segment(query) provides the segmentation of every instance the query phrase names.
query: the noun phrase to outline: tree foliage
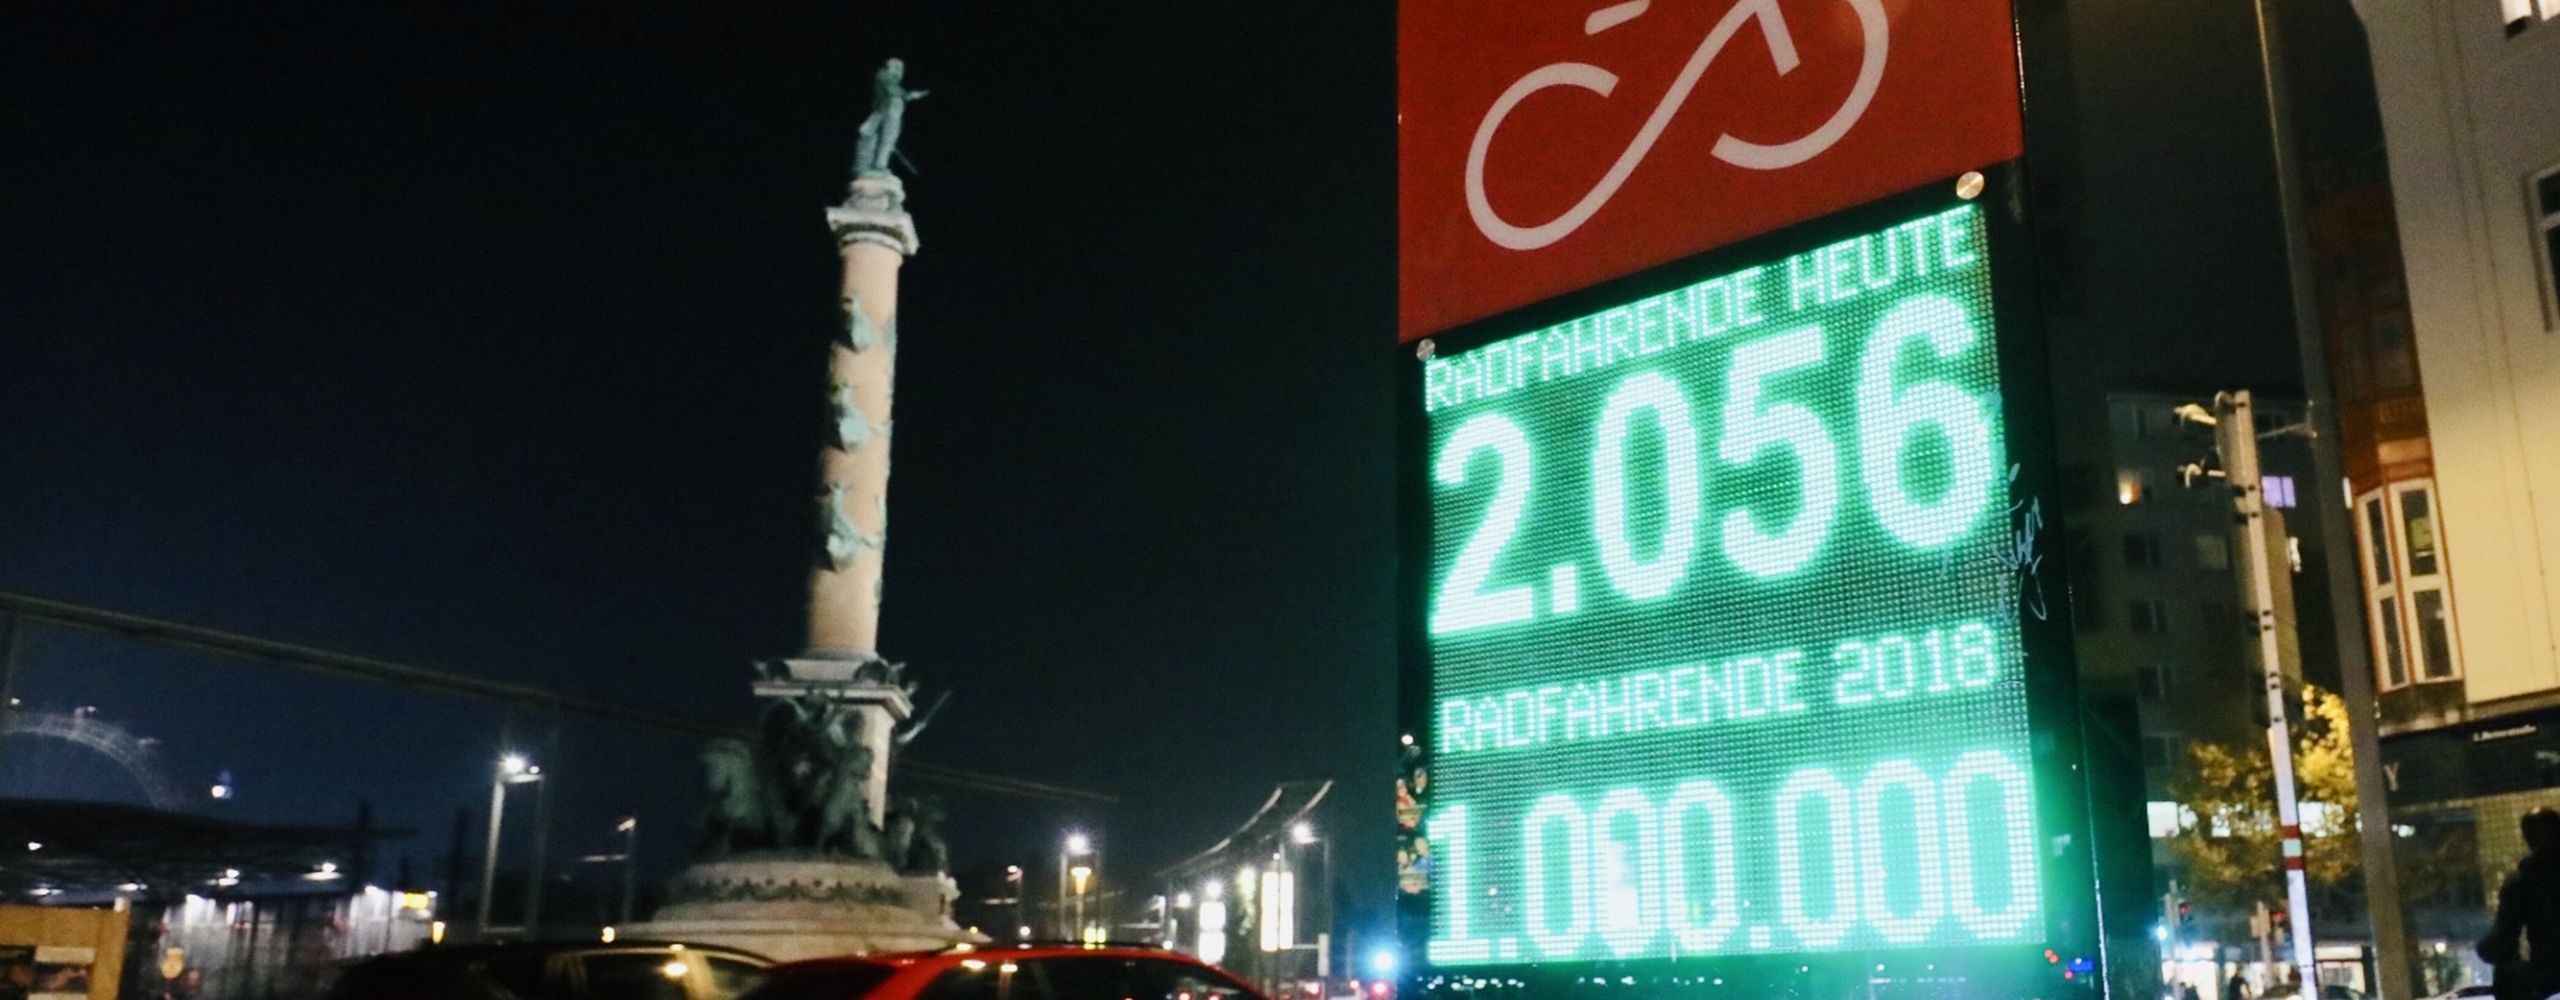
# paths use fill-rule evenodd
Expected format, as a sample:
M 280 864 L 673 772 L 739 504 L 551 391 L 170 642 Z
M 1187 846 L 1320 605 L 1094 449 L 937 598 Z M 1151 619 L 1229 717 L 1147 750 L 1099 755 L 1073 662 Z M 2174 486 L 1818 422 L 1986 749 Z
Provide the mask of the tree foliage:
M 2194 821 L 2165 844 L 2188 872 L 2187 895 L 2200 905 L 2244 912 L 2260 900 L 2278 902 L 2286 898 L 2285 874 L 2269 750 L 2263 741 L 2240 743 L 2197 741 L 2171 780 L 2174 799 L 2192 811 Z M 2331 692 L 2306 684 L 2293 737 L 2293 763 L 2305 843 L 2306 870 L 2313 912 L 2348 912 L 2362 907 L 2361 861 L 2356 820 L 2357 799 L 2347 713 L 2343 700 Z

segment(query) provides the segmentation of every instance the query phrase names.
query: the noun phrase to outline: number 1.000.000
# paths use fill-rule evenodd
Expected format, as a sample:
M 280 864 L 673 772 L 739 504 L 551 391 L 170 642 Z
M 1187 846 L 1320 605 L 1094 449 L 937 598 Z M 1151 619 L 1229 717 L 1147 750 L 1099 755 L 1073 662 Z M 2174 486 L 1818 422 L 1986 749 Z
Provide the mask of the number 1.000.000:
M 1881 761 L 1853 789 L 1824 767 L 1796 770 L 1778 785 L 1769 816 L 1740 829 L 1732 800 L 1711 780 L 1688 780 L 1659 802 L 1633 787 L 1606 792 L 1591 809 L 1561 792 L 1536 799 L 1520 828 L 1520 887 L 1479 885 L 1468 805 L 1452 804 L 1437 809 L 1426 828 L 1435 859 L 1436 933 L 1427 950 L 1435 965 L 1466 965 L 1521 958 L 1515 938 L 1479 937 L 1473 914 L 1481 896 L 1517 893 L 1522 933 L 1545 961 L 1585 959 L 1595 938 L 1613 957 L 1833 950 L 1849 944 L 1862 927 L 1882 947 L 1927 944 L 1951 920 L 1970 944 L 2017 943 L 2040 931 L 2032 790 L 2029 776 L 2015 761 L 1988 750 L 1964 753 L 1935 781 L 1907 758 Z M 1734 947 L 1747 913 L 1769 911 L 1744 905 L 1737 833 L 1770 830 L 1774 857 L 1753 859 L 1774 874 L 1776 933 L 1757 925 Z M 1810 842 L 1807 814 L 1818 815 L 1828 843 Z M 1560 853 L 1567 868 L 1560 880 L 1548 867 Z

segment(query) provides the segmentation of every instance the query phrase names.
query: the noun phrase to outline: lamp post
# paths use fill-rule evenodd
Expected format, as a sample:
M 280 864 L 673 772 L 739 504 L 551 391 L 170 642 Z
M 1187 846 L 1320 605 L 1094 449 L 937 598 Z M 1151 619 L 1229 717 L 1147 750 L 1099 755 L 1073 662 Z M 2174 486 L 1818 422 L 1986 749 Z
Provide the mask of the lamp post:
M 633 912 L 636 857 L 637 829 L 636 816 L 626 816 L 617 825 L 616 830 L 624 835 L 622 892 L 619 913 L 619 923 L 627 924 L 631 923 Z
M 541 781 L 541 768 L 519 753 L 506 753 L 499 758 L 492 786 L 478 913 L 478 931 L 485 938 L 492 920 L 494 889 L 507 786 Z
M 1095 854 L 1092 838 L 1084 832 L 1076 831 L 1068 834 L 1063 841 L 1058 861 L 1058 918 L 1061 925 L 1060 940 L 1079 940 L 1082 935 L 1083 880 L 1091 875 L 1093 868 L 1087 865 L 1076 865 L 1073 859 Z M 1075 883 L 1075 911 L 1070 919 L 1068 903 L 1071 878 Z M 1083 875 L 1075 875 L 1075 869 L 1082 869 Z
M 1070 869 L 1075 892 L 1074 921 L 1075 931 L 1073 940 L 1082 941 L 1086 938 L 1086 899 L 1090 882 L 1094 872 L 1093 866 L 1078 863 Z
M 1005 876 L 1012 898 L 1012 924 L 1016 927 L 1018 941 L 1029 939 L 1028 926 L 1025 922 L 1025 898 L 1026 881 L 1024 869 L 1018 865 L 1006 865 Z
M 1322 928 L 1317 937 L 1319 976 L 1326 976 L 1332 967 L 1330 951 L 1334 937 L 1335 907 L 1332 878 L 1334 874 L 1330 839 L 1320 836 L 1309 823 L 1302 821 L 1291 825 L 1290 842 L 1297 847 L 1319 845 L 1322 862 L 1322 879 L 1315 883 L 1318 897 L 1322 900 Z

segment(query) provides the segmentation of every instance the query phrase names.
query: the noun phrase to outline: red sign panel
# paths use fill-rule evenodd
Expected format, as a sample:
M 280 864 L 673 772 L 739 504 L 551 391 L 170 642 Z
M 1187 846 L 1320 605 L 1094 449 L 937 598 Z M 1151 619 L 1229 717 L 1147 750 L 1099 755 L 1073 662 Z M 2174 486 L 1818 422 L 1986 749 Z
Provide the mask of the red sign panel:
M 1409 340 L 2020 154 L 2022 145 L 2009 0 L 1592 0 L 1403 0 L 1400 6 L 1400 339 Z

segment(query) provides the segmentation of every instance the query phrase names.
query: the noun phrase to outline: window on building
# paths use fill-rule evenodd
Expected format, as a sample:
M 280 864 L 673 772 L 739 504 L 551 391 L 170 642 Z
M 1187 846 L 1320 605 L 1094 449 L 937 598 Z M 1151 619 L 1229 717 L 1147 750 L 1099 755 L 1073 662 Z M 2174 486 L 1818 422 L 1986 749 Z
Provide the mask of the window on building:
M 2157 598 L 2138 598 L 2129 603 L 2129 626 L 2133 632 L 2144 634 L 2159 634 L 2168 631 L 2167 605 L 2165 601 Z
M 2454 661 L 2449 614 L 2442 589 L 2421 589 L 2413 591 L 2410 598 L 2419 652 L 2419 679 L 2423 681 L 2438 681 L 2455 679 L 2459 673 Z
M 2128 568 L 2140 570 L 2158 569 L 2162 563 L 2162 551 L 2159 537 L 2155 532 L 2126 532 L 2123 541 L 2123 549 L 2125 562 Z
M 2281 475 L 2268 475 L 2261 478 L 2261 491 L 2266 503 L 2274 508 L 2291 509 L 2297 506 L 2296 484 L 2293 477 Z
M 2396 597 L 2386 596 L 2379 599 L 2376 618 L 2379 625 L 2379 637 L 2382 653 L 2383 687 L 2387 690 L 2407 686 L 2409 679 L 2398 601 Z
M 2142 470 L 2118 470 L 2118 500 L 2120 505 L 2129 506 L 2145 503 L 2150 499 L 2151 493 L 2150 473 Z
M 2148 801 L 2146 807 L 2150 836 L 2155 839 L 2164 839 L 2176 836 L 2193 828 L 2198 817 L 2192 808 L 2177 802 Z
M 2143 737 L 2143 767 L 2148 767 L 2152 770 L 2169 770 L 2179 764 L 2179 737 L 2162 733 L 2160 737 Z
M 2560 329 L 2560 166 L 2554 166 L 2535 179 L 2533 200 L 2538 216 L 2538 248 L 2542 257 L 2542 275 L 2546 288 L 2547 326 Z M 2560 0 L 2540 0 L 2543 18 L 2549 18 L 2560 12 Z
M 2395 581 L 2389 534 L 2381 496 L 2377 494 L 2365 501 L 2366 543 L 2369 554 L 2371 581 L 2375 586 L 2389 586 Z
M 2198 623 L 2208 636 L 2217 637 L 2241 634 L 2240 619 L 2231 604 L 2217 600 L 2205 600 L 2198 604 Z
M 2112 408 L 2111 415 L 2117 438 L 2141 441 L 2149 436 L 2148 417 L 2145 407 L 2137 404 L 2123 404 Z
M 2157 735 L 2143 736 L 2142 741 L 2144 760 L 2147 767 L 2156 770 L 2167 770 L 2175 764 L 2175 743 L 2170 737 Z
M 2230 564 L 2230 551 L 2228 537 L 2218 533 L 2197 534 L 2193 539 L 2198 567 L 2208 571 L 2228 571 Z
M 2168 697 L 2172 689 L 2172 669 L 2167 663 L 2149 663 L 2138 669 L 2137 682 L 2140 693 L 2143 697 L 2158 700 Z
M 2404 542 L 2408 553 L 2408 573 L 2412 578 L 2439 575 L 2437 546 L 2431 510 L 2431 491 L 2421 488 L 2402 492 L 2398 498 L 2400 503 Z

